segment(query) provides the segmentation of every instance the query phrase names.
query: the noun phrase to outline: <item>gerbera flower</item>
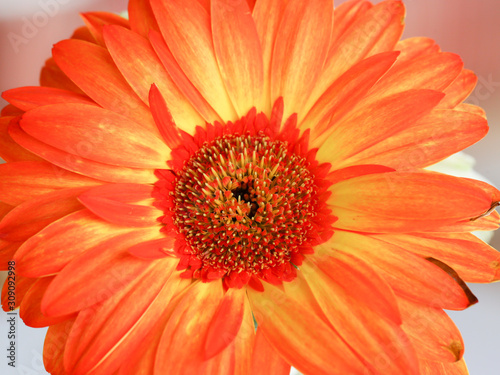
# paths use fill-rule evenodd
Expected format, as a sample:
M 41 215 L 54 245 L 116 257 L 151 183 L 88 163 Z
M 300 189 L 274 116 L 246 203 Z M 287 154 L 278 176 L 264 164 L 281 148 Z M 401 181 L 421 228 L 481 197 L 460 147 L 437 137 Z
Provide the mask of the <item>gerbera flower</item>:
M 498 279 L 499 254 L 469 232 L 497 228 L 500 192 L 486 183 L 432 172 L 423 169 L 478 141 L 488 130 L 483 110 L 463 102 L 475 85 L 475 77 L 454 54 L 444 53 L 428 38 L 400 40 L 405 9 L 401 1 L 388 0 L 376 5 L 360 0 L 349 1 L 334 10 L 332 1 L 238 0 L 130 0 L 129 21 L 108 13 L 85 13 L 85 26 L 77 30 L 71 39 L 57 43 L 41 74 L 41 86 L 12 89 L 2 95 L 9 103 L 1 117 L 1 156 L 8 162 L 0 167 L 1 235 L 2 265 L 15 260 L 17 275 L 17 301 L 22 319 L 31 327 L 49 326 L 44 351 L 44 364 L 51 374 L 287 374 L 291 365 L 306 374 L 466 374 L 461 335 L 442 309 L 463 310 L 477 301 L 464 282 L 490 282 Z

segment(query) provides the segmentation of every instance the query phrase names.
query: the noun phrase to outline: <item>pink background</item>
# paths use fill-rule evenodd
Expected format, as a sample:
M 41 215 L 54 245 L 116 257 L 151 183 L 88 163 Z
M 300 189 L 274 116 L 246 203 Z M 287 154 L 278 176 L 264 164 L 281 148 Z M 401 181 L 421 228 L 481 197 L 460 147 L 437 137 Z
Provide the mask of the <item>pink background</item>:
M 469 102 L 483 106 L 489 118 L 490 132 L 485 139 L 466 151 L 477 159 L 476 169 L 496 185 L 500 186 L 500 10 L 500 0 L 406 0 L 407 12 L 405 36 L 426 36 L 435 39 L 443 50 L 460 54 L 466 67 L 475 71 L 479 78 L 479 83 Z M 126 9 L 126 0 L 0 0 L 0 92 L 10 88 L 27 85 L 37 85 L 40 68 L 47 57 L 53 44 L 62 39 L 69 37 L 74 29 L 83 23 L 77 13 L 93 10 L 119 12 Z M 495 375 L 499 374 L 497 358 L 500 354 L 497 338 L 500 334 L 498 319 L 500 315 L 500 284 L 492 285 L 472 285 L 473 292 L 478 296 L 480 303 L 465 312 L 451 314 L 461 329 L 466 343 L 466 358 L 472 375 Z M 40 361 L 44 330 L 36 330 L 20 327 L 18 372 L 6 367 L 4 356 L 0 356 L 0 372 L 7 374 L 45 374 Z M 6 334 L 5 315 L 0 315 L 0 345 L 2 349 Z M 500 249 L 500 233 L 493 241 L 493 245 Z M 0 100 L 0 108 L 6 101 Z M 337 5 L 344 1 L 336 1 Z

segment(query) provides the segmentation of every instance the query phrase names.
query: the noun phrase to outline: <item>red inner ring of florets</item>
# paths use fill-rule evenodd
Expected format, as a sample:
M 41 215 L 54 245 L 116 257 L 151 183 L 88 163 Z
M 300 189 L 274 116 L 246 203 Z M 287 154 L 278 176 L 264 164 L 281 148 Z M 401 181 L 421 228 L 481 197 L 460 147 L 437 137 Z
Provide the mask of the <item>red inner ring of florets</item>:
M 222 279 L 226 287 L 241 287 L 247 284 L 257 289 L 261 287 L 259 279 L 276 284 L 296 278 L 296 267 L 301 264 L 305 254 L 313 253 L 313 247 L 331 235 L 330 224 L 335 220 L 326 207 L 326 189 L 329 184 L 324 178 L 330 166 L 326 164 L 318 164 L 314 157 L 315 151 L 309 152 L 304 145 L 304 137 L 298 138 L 298 131 L 291 131 L 293 123 L 288 128 L 288 135 L 273 133 L 271 128 L 251 129 L 242 136 L 231 130 L 257 124 L 258 117 L 251 113 L 234 124 L 228 123 L 221 134 L 216 123 L 215 131 L 220 133 L 210 141 L 206 138 L 210 128 L 205 131 L 199 128 L 193 138 L 184 137 L 188 142 L 173 150 L 172 170 L 157 170 L 158 181 L 155 185 L 156 206 L 166 213 L 160 220 L 165 224 L 163 231 L 176 238 L 174 250 L 180 259 L 177 269 L 184 270 L 180 277 L 200 279 L 205 282 Z

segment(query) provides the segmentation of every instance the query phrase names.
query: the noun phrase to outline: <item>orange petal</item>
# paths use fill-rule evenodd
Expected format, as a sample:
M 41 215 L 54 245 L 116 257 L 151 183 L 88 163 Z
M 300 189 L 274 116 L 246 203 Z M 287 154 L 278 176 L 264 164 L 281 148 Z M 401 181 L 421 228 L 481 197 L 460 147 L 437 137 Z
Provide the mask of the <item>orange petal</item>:
M 94 106 L 79 104 L 57 104 L 33 109 L 24 115 L 21 121 L 21 128 L 34 138 L 73 155 L 107 164 L 137 168 L 163 168 L 169 156 L 169 149 L 162 141 L 153 134 L 128 118 L 105 109 Z
M 14 242 L 4 241 L 0 239 L 0 271 L 4 271 L 8 270 L 9 265 L 8 264 L 9 261 L 11 261 L 15 253 L 22 243 L 23 242 Z
M 437 232 L 446 232 L 455 233 L 460 232 L 483 231 L 490 231 L 498 229 L 500 224 L 500 214 L 496 211 L 492 211 L 489 215 L 481 217 L 475 220 L 470 219 L 459 221 L 453 224 L 445 225 L 440 226 L 433 231 Z
M 485 118 L 469 112 L 454 110 L 433 110 L 431 113 L 399 132 L 387 138 L 351 157 L 348 161 L 353 164 L 382 164 L 400 170 L 409 170 L 428 166 L 436 163 L 457 152 L 462 150 L 483 138 L 488 133 L 488 125 Z
M 210 17 L 206 10 L 196 1 L 173 0 L 167 2 L 160 0 L 151 0 L 152 8 L 160 27 L 161 32 L 171 52 L 186 75 L 207 101 L 224 121 L 235 120 L 236 116 L 221 76 L 215 55 L 210 24 Z
M 121 341 L 110 350 L 94 370 L 96 375 L 106 375 L 115 370 L 118 365 L 122 365 L 119 374 L 136 375 L 150 375 L 154 373 L 156 352 L 164 329 L 180 297 L 191 284 L 191 280 L 181 279 L 178 273 L 174 272 L 173 276 L 166 282 L 158 295 L 135 325 L 123 336 Z M 91 337 L 87 337 L 91 342 L 86 341 L 88 358 L 96 358 L 92 354 L 92 348 L 99 349 Z M 104 324 L 103 341 L 108 331 L 110 335 L 117 330 L 112 324 L 108 324 L 108 319 L 103 319 Z M 114 300 L 107 304 L 103 312 L 110 311 L 104 315 L 112 314 L 119 300 Z M 86 368 L 85 359 L 80 363 L 82 371 Z M 99 325 L 96 325 L 95 330 L 99 336 Z M 127 305 L 135 302 L 127 299 Z M 75 342 L 79 343 L 78 336 L 75 336 Z M 156 266 L 161 267 L 163 263 L 159 262 Z M 88 314 L 92 314 L 93 309 L 89 309 Z M 86 332 L 85 325 L 82 330 Z M 112 337 L 119 338 L 117 335 Z M 110 344 L 109 340 L 106 345 Z
M 159 28 L 150 5 L 149 1 L 137 0 L 130 0 L 128 3 L 128 12 L 130 24 L 130 29 L 136 33 L 146 38 L 147 38 L 151 30 L 159 31 Z
M 167 103 L 175 121 L 178 126 L 189 132 L 193 132 L 196 125 L 200 125 L 204 123 L 203 119 L 188 101 L 173 81 L 165 69 L 148 40 L 125 28 L 114 26 L 109 26 L 105 28 L 104 35 L 107 47 L 116 65 L 127 81 L 144 103 L 149 104 L 149 93 L 152 83 L 156 85 L 164 97 Z M 135 48 L 129 48 L 132 44 Z
M 422 360 L 420 364 L 421 375 L 469 375 L 467 367 L 463 359 L 459 361 L 454 363 L 447 363 L 430 361 Z
M 252 349 L 254 348 L 255 336 L 255 325 L 248 296 L 245 296 L 244 303 L 244 316 L 238 335 L 232 344 L 234 347 L 234 366 L 235 368 L 234 375 L 245 375 L 251 373 L 252 359 Z M 275 373 L 276 375 L 280 375 L 280 373 Z M 216 371 L 214 375 L 217 375 Z
M 424 305 L 455 310 L 462 310 L 478 301 L 459 278 L 451 275 L 435 264 L 400 247 L 380 241 L 367 235 L 351 232 L 336 231 L 331 241 L 332 251 L 345 252 L 361 259 L 371 265 L 376 271 L 391 287 L 397 295 Z
M 20 316 L 26 325 L 37 328 L 42 327 L 50 326 L 69 319 L 73 317 L 70 315 L 55 317 L 47 317 L 41 313 L 41 301 L 44 294 L 54 277 L 47 277 L 39 279 L 33 284 L 24 297 L 20 307 Z
M 79 194 L 88 189 L 87 187 L 56 190 L 50 193 L 45 194 L 22 203 L 5 216 L 0 223 L 0 238 L 11 241 L 23 241 L 32 236 L 49 224 L 75 211 L 83 208 L 76 198 Z
M 371 232 L 408 232 L 431 231 L 440 226 L 450 224 L 480 216 L 490 209 L 492 202 L 498 200 L 493 194 L 471 180 L 435 173 L 388 172 L 380 174 L 371 174 L 339 182 L 330 188 L 332 195 L 328 202 L 338 220 L 334 223 L 334 227 L 351 230 Z
M 332 32 L 331 43 L 332 48 L 340 36 L 345 33 L 354 22 L 365 14 L 367 10 L 372 8 L 373 6 L 369 1 L 361 0 L 349 0 L 345 2 L 334 8 L 334 28 Z
M 289 375 L 291 367 L 269 343 L 261 329 L 257 329 L 252 356 L 252 361 L 251 374 L 262 375 L 269 373 L 269 374 L 284 375 Z
M 263 72 L 264 75 L 263 84 L 264 113 L 270 113 L 273 102 L 271 102 L 271 93 L 270 80 L 272 56 L 279 27 L 287 2 L 287 0 L 269 0 L 267 1 L 260 1 L 256 2 L 253 14 L 255 25 L 259 38 L 262 50 Z
M 111 225 L 103 221 L 87 210 L 81 210 L 66 216 L 56 221 L 26 241 L 16 253 L 14 258 L 17 263 L 16 267 L 18 275 L 26 275 L 30 277 L 39 277 L 53 274 L 61 271 L 69 262 L 82 253 L 97 246 L 106 247 L 100 244 L 107 240 L 112 240 L 122 234 L 130 231 L 130 229 Z M 44 258 L 44 262 L 39 261 Z
M 398 60 L 390 70 L 375 85 L 370 93 L 370 97 L 376 98 L 387 96 L 411 89 L 426 89 L 442 91 L 452 83 L 458 76 L 462 70 L 463 66 L 463 62 L 458 55 L 450 53 L 434 53 L 436 54 L 420 56 L 407 61 L 402 61 Z
M 153 84 L 150 89 L 149 98 L 151 112 L 161 135 L 167 146 L 172 150 L 182 144 L 182 139 L 171 113 L 168 108 L 165 100 L 155 84 Z
M 456 362 L 462 358 L 464 349 L 464 344 L 460 332 L 453 322 L 443 310 L 421 305 L 404 299 L 398 299 L 398 303 L 403 317 L 403 323 L 402 328 L 411 339 L 414 347 L 419 357 L 427 360 L 445 362 Z
M 45 339 L 43 351 L 43 362 L 47 371 L 53 374 L 65 374 L 63 361 L 66 342 L 68 338 L 71 328 L 74 323 L 75 318 L 73 318 L 49 327 Z
M 158 218 L 163 215 L 163 212 L 152 206 L 144 205 L 137 205 L 122 203 L 115 200 L 105 198 L 90 196 L 84 194 L 79 197 L 79 201 L 87 208 L 95 214 L 110 223 L 128 227 L 150 227 L 160 225 Z
M 130 227 L 136 227 L 155 226 L 159 224 L 157 220 L 163 213 L 151 205 L 151 198 L 152 186 L 148 185 L 134 184 L 108 184 L 93 188 L 82 194 L 78 198 L 83 204 L 95 214 L 105 220 L 115 224 Z
M 373 19 L 365 23 L 357 24 L 362 28 L 364 32 L 371 33 L 371 36 L 377 39 L 373 44 L 367 56 L 371 56 L 376 54 L 393 50 L 396 44 L 400 41 L 405 25 L 406 10 L 403 1 L 399 0 L 391 1 L 392 0 L 387 0 L 378 4 L 373 7 L 374 13 L 372 17 L 380 16 L 382 19 L 376 19 L 377 27 L 373 23 Z M 383 30 L 378 29 L 380 23 L 386 24 Z M 377 5 L 383 8 L 379 14 L 377 11 Z M 365 14 L 369 14 L 369 10 L 365 13 Z M 373 32 L 374 27 L 377 31 Z M 377 33 L 381 33 L 379 35 L 375 36 Z M 328 58 L 332 58 L 330 54 Z
M 0 222 L 14 207 L 14 206 L 6 204 L 6 203 L 0 201 Z
M 304 111 L 305 98 L 309 97 L 319 77 L 328 52 L 331 32 L 333 25 L 333 5 L 331 0 L 317 0 L 313 2 L 295 1 L 289 2 L 284 12 L 281 23 L 276 36 L 271 66 L 271 101 L 273 102 L 280 97 L 284 98 L 285 108 L 284 118 L 288 118 L 293 113 L 300 113 Z
M 284 286 L 288 292 L 284 292 L 277 287 L 266 283 L 264 292 L 257 292 L 250 288 L 247 290 L 254 315 L 258 325 L 258 330 L 261 330 L 272 347 L 290 364 L 302 372 L 321 375 L 342 374 L 355 374 L 364 372 L 365 366 L 335 331 L 320 317 L 314 311 L 309 304 L 292 297 L 298 290 L 305 289 L 305 293 L 310 293 L 306 284 L 298 279 Z
M 95 43 L 96 41 L 89 29 L 85 26 L 81 26 L 74 31 L 71 37 L 71 39 L 75 39 L 89 41 L 87 42 Z
M 18 108 L 13 105 L 9 104 L 7 105 L 1 109 L 0 114 L 0 116 L 19 116 L 23 114 L 24 112 Z
M 319 289 L 326 287 L 334 294 L 336 293 L 340 296 L 346 294 L 352 294 L 359 309 L 364 309 L 392 322 L 399 325 L 401 322 L 401 318 L 398 308 L 395 296 L 389 284 L 371 267 L 358 258 L 344 253 L 332 254 L 330 250 L 324 254 L 311 257 L 307 263 L 304 274 L 306 281 L 313 291 L 315 295 L 319 293 Z M 319 252 L 334 249 L 336 245 L 335 234 L 330 241 L 321 245 L 317 248 Z M 324 299 L 328 294 L 316 298 Z M 318 289 L 318 293 L 315 292 L 313 285 Z M 319 279 L 323 280 L 323 287 L 322 287 Z
M 40 76 L 40 84 L 41 86 L 57 88 L 78 93 L 83 94 L 83 92 L 59 67 L 55 62 L 54 58 L 50 58 L 45 62 L 45 66 L 42 68 Z
M 473 72 L 469 70 L 464 69 L 452 83 L 444 90 L 445 96 L 443 100 L 439 103 L 439 108 L 453 108 L 464 101 L 472 92 L 475 87 L 478 80 L 477 76 Z
M 225 350 L 215 357 L 205 362 L 200 366 L 199 373 L 209 375 L 231 375 L 236 374 L 235 364 L 235 345 L 230 344 Z M 243 372 L 243 374 L 248 374 L 248 369 L 247 372 Z
M 231 287 L 225 294 L 218 309 L 209 324 L 209 328 L 207 333 L 204 351 L 205 358 L 209 359 L 220 353 L 223 350 L 235 339 L 243 321 L 244 308 L 245 304 L 246 294 L 244 289 L 239 290 Z
M 198 369 L 204 360 L 203 350 L 205 346 L 205 339 L 209 326 L 219 306 L 223 296 L 222 284 L 218 282 L 201 283 L 197 282 L 187 291 L 174 310 L 163 332 L 157 353 L 155 370 L 155 374 L 198 373 Z
M 5 312 L 11 311 L 19 307 L 30 288 L 37 282 L 37 278 L 27 278 L 16 274 L 14 280 L 11 275 L 7 274 L 7 278 L 6 278 L 2 288 L 2 307 Z M 12 291 L 13 285 L 15 287 L 15 291 L 14 295 L 8 291 Z
M 313 140 L 319 135 L 328 130 L 330 124 L 335 124 L 353 108 L 368 91 L 392 65 L 396 60 L 398 53 L 393 51 L 374 56 L 361 61 L 350 69 L 334 82 L 318 100 L 300 124 L 302 129 L 311 128 L 311 137 Z
M 12 121 L 19 121 L 19 119 L 12 116 L 0 117 L 0 156 L 3 160 L 7 162 L 24 161 L 38 161 L 43 160 L 34 154 L 23 148 L 14 141 L 8 133 L 8 129 Z
M 394 171 L 394 169 L 380 165 L 355 165 L 353 166 L 347 167 L 340 169 L 335 170 L 329 173 L 327 177 L 329 182 L 333 184 L 339 183 L 338 182 L 365 175 L 392 172 Z
M 422 56 L 434 54 L 440 52 L 440 48 L 439 47 L 434 40 L 424 37 L 412 37 L 398 42 L 395 47 L 395 50 L 401 51 L 398 61 L 402 62 L 405 61 L 409 61 L 415 58 Z
M 311 262 L 304 262 L 301 266 L 301 270 L 316 299 L 334 328 L 339 334 L 364 360 L 377 373 L 386 373 L 395 374 L 399 373 L 418 374 L 418 362 L 413 348 L 407 346 L 407 339 L 404 333 L 399 327 L 400 319 L 394 296 L 388 287 L 389 295 L 383 297 L 392 297 L 392 301 L 396 311 L 390 314 L 398 316 L 396 322 L 388 320 L 386 314 L 371 308 L 374 303 L 379 306 L 383 304 L 373 293 L 381 294 L 376 281 L 370 279 L 363 271 L 370 268 L 359 262 L 356 257 L 349 260 L 351 264 L 341 261 L 347 258 L 340 253 L 330 257 L 312 257 Z M 375 273 L 370 269 L 371 275 Z
M 258 112 L 262 110 L 263 69 L 262 51 L 256 28 L 248 4 L 245 0 L 236 1 L 232 0 L 211 0 L 211 20 L 214 48 L 221 75 L 229 96 L 238 115 L 245 116 L 251 108 L 256 107 Z
M 109 25 L 118 25 L 125 28 L 130 28 L 129 22 L 127 19 L 123 18 L 118 15 L 112 13 L 102 12 L 89 12 L 81 14 L 81 15 L 88 29 L 96 41 L 98 45 L 105 47 L 105 43 L 103 34 L 104 26 Z
M 242 320 L 238 330 L 234 332 L 234 337 L 222 352 L 204 363 L 200 368 L 200 374 L 213 375 L 246 375 L 255 372 L 250 372 L 251 368 L 251 357 L 255 339 L 255 327 L 252 313 L 245 289 L 238 290 L 233 288 L 232 290 L 239 295 L 238 299 L 240 299 L 242 315 Z M 229 335 L 223 331 L 218 334 L 229 338 Z
M 94 104 L 94 102 L 87 97 L 83 95 L 69 91 L 55 88 L 43 87 L 29 87 L 22 87 L 13 89 L 6 91 L 2 94 L 3 98 L 24 111 L 28 111 L 37 107 L 46 105 L 64 103 Z
M 157 259 L 163 258 L 169 256 L 174 256 L 174 245 L 175 239 L 172 237 L 166 237 L 140 243 L 133 246 L 128 249 L 129 253 L 139 258 L 152 260 Z
M 253 10 L 256 4 L 257 0 L 246 0 L 247 3 L 249 7 L 250 11 L 254 11 Z
M 210 8 L 211 8 L 210 4 L 211 0 L 195 0 L 207 11 L 205 12 L 210 13 Z
M 320 78 L 313 94 L 310 100 L 315 101 L 336 79 L 353 65 L 365 58 L 377 53 L 393 50 L 396 43 L 400 38 L 404 25 L 405 8 L 402 2 L 398 0 L 390 0 L 379 3 L 365 12 L 362 16 L 357 18 L 351 25 L 336 41 L 330 48 L 327 60 Z
M 346 166 L 351 164 L 349 158 L 364 150 L 409 127 L 426 115 L 436 106 L 443 97 L 442 93 L 430 90 L 407 90 L 365 105 L 361 104 L 352 108 L 348 115 L 344 116 L 338 123 L 329 122 L 327 126 L 330 129 L 312 143 L 313 147 L 319 146 L 318 159 L 330 162 L 338 167 Z M 418 106 L 414 105 L 419 102 Z
M 158 299 L 168 297 L 163 290 L 168 285 L 171 290 L 169 294 L 172 296 L 178 282 L 168 281 L 175 267 L 175 262 L 169 261 L 160 261 L 153 264 L 143 272 L 139 273 L 121 290 L 108 289 L 109 298 L 80 312 L 68 340 L 64 359 L 67 371 L 73 374 L 80 374 L 95 373 L 91 370 L 97 366 L 108 355 L 116 350 L 124 350 L 128 346 L 133 346 L 129 350 L 141 345 L 141 340 L 136 336 L 137 341 L 132 341 L 127 337 L 137 331 L 143 320 L 148 317 L 152 318 L 150 322 L 142 327 L 140 335 L 146 335 L 158 317 L 151 317 L 151 309 L 157 310 L 154 305 L 159 305 Z M 115 370 L 119 365 L 121 361 L 115 361 Z M 113 370 L 108 367 L 108 374 Z M 127 343 L 123 346 L 125 336 Z M 165 306 L 166 299 L 161 304 Z
M 142 201 L 146 201 L 150 199 L 154 186 L 142 184 L 125 183 L 123 184 L 106 184 L 93 187 L 86 192 L 83 196 L 92 197 L 98 197 L 112 200 L 124 203 L 138 203 Z
M 161 325 L 157 323 L 147 335 L 143 338 L 139 346 L 133 351 L 132 351 L 126 356 L 119 359 L 122 363 L 117 375 L 148 375 L 154 373 L 156 352 L 158 345 L 160 335 L 152 332 L 155 330 L 162 330 L 166 324 L 163 321 Z M 102 364 L 105 366 L 107 361 Z
M 375 235 L 375 237 L 383 241 L 400 246 L 425 258 L 430 257 L 437 259 L 447 264 L 455 270 L 466 282 L 485 283 L 489 283 L 500 279 L 500 253 L 496 250 L 473 235 L 469 233 L 438 233 L 418 234 L 405 234 Z
M 99 46 L 84 41 L 74 40 L 66 40 L 58 43 L 54 46 L 53 53 L 54 58 L 58 65 L 85 93 L 97 103 L 105 108 L 128 117 L 152 132 L 157 131 L 149 109 L 139 98 L 125 80 L 116 66 L 107 50 Z
M 212 123 L 216 121 L 221 121 L 220 118 L 214 110 L 191 82 L 173 56 L 166 43 L 160 33 L 156 32 L 151 32 L 149 35 L 150 41 L 157 55 L 179 89 L 191 103 L 198 112 L 207 122 Z M 152 90 L 155 85 L 151 85 L 151 90 Z M 150 96 L 150 98 L 150 108 L 152 105 Z M 155 120 L 158 125 L 158 120 L 156 117 Z
M 76 172 L 80 174 L 111 182 L 126 183 L 134 182 L 139 183 L 153 183 L 157 181 L 153 169 L 144 169 L 123 167 L 105 164 L 88 159 L 72 154 L 66 152 L 51 146 L 30 136 L 21 129 L 19 125 L 15 124 L 11 124 L 9 128 L 9 134 L 17 143 L 36 154 L 51 162 L 52 174 L 60 173 L 57 177 L 61 177 L 71 173 L 73 175 L 70 171 Z
M 78 311 L 111 297 L 115 293 L 128 285 L 134 278 L 148 267 L 151 262 L 134 257 L 127 253 L 127 248 L 139 242 L 147 241 L 159 235 L 156 230 L 141 230 L 127 233 L 103 242 L 75 257 L 59 272 L 47 290 L 42 301 L 42 312 L 48 316 L 59 316 Z M 100 289 L 100 293 L 95 292 Z
M 99 181 L 64 170 L 44 161 L 23 161 L 0 164 L 0 176 L 3 183 L 0 186 L 0 200 L 5 203 L 13 205 L 18 205 L 37 196 L 51 192 L 60 189 L 65 188 L 88 187 L 100 184 Z
M 469 113 L 474 114 L 483 118 L 486 119 L 486 114 L 485 110 L 478 106 L 467 103 L 461 103 L 454 107 L 455 110 L 461 111 Z

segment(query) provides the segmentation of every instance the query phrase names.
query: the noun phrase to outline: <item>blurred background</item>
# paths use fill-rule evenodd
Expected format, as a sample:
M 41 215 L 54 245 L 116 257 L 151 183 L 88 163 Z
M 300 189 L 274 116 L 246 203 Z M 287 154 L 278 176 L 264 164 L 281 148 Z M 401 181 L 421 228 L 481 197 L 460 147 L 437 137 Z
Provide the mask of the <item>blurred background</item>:
M 406 0 L 407 16 L 404 37 L 425 36 L 434 38 L 443 50 L 456 53 L 462 57 L 466 68 L 473 70 L 478 75 L 479 81 L 475 91 L 468 101 L 483 107 L 488 116 L 491 131 L 484 140 L 468 149 L 467 153 L 475 157 L 476 161 L 475 169 L 496 185 L 500 185 L 500 0 Z M 39 72 L 54 43 L 69 37 L 74 29 L 83 24 L 77 13 L 88 11 L 107 11 L 119 13 L 127 8 L 127 0 L 0 0 L 0 92 L 15 87 L 38 84 Z M 492 285 L 471 285 L 472 290 L 481 302 L 464 312 L 450 313 L 462 332 L 466 345 L 465 357 L 472 375 L 499 375 L 498 359 L 500 352 L 497 339 L 500 335 L 500 283 Z M 18 334 L 17 369 L 8 367 L 5 354 L 7 345 L 7 316 L 1 311 L 0 316 L 0 374 L 46 375 L 42 362 L 42 348 L 45 329 L 33 329 L 23 326 L 22 321 L 18 320 Z M 500 250 L 500 233 L 492 239 L 492 245 Z M 0 109 L 7 103 L 0 99 Z M 338 5 L 345 1 L 337 0 L 334 4 Z

